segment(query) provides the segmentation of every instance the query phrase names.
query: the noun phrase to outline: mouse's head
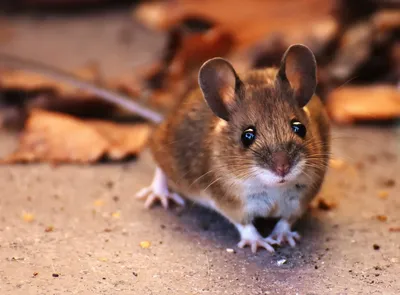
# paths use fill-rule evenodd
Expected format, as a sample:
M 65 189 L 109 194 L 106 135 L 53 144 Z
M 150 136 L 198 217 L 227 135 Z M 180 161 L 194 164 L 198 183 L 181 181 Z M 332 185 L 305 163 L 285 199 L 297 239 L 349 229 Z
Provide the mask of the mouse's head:
M 314 94 L 316 87 L 316 62 L 313 53 L 303 45 L 291 45 L 283 56 L 280 68 L 275 70 L 271 76 L 271 70 L 253 71 L 242 78 L 239 77 L 230 63 L 222 58 L 215 58 L 204 63 L 199 72 L 199 84 L 207 103 L 214 114 L 218 117 L 212 143 L 217 150 L 215 154 L 222 159 L 226 169 L 240 178 L 261 180 L 265 184 L 272 186 L 277 186 L 287 182 L 295 181 L 307 166 L 313 165 L 312 160 L 319 152 L 316 146 L 316 141 L 311 131 L 309 119 L 304 108 Z

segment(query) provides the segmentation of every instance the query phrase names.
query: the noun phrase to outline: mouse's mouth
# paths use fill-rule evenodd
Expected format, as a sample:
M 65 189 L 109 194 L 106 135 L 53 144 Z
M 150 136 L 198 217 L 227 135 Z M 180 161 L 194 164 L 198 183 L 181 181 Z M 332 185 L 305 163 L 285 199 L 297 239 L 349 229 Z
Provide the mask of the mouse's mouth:
M 279 175 L 274 172 L 274 170 L 265 167 L 257 169 L 258 173 L 257 173 L 259 181 L 271 187 L 279 187 L 287 185 L 294 182 L 298 180 L 298 178 L 302 173 L 304 167 L 304 163 L 301 161 L 291 167 L 287 174 L 283 175 Z

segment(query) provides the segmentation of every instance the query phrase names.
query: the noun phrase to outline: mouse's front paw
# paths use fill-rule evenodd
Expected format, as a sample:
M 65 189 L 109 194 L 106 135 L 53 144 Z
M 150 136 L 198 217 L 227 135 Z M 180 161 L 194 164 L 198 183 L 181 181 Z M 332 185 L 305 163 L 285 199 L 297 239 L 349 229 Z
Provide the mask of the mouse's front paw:
M 238 247 L 241 248 L 248 246 L 250 247 L 252 252 L 256 253 L 258 248 L 263 248 L 272 253 L 275 252 L 274 247 L 273 249 L 272 244 L 276 243 L 274 240 L 270 239 L 265 239 L 259 234 L 257 230 L 252 224 L 248 225 L 244 225 L 236 224 L 236 228 L 237 228 L 240 234 L 241 238 L 240 242 L 238 243 Z
M 295 247 L 296 245 L 296 240 L 299 241 L 301 237 L 300 236 L 297 232 L 293 231 L 291 231 L 289 223 L 285 220 L 280 220 L 276 225 L 273 231 L 269 237 L 268 238 L 275 240 L 276 240 L 277 244 L 280 245 L 284 242 L 287 242 L 291 247 Z
M 165 209 L 168 209 L 169 200 L 173 201 L 179 205 L 183 206 L 185 203 L 184 199 L 179 195 L 175 193 L 172 193 L 167 190 L 168 191 L 156 191 L 152 186 L 141 189 L 136 195 L 137 198 L 146 198 L 145 205 L 144 203 L 145 208 L 149 209 L 152 205 L 158 201 L 160 201 L 160 202 Z
M 275 251 L 270 242 L 260 237 L 261 238 L 253 239 L 240 239 L 242 240 L 238 243 L 238 247 L 241 248 L 248 246 L 250 247 L 252 252 L 255 253 L 257 252 L 258 248 L 263 248 L 272 253 L 275 252 Z
M 163 207 L 167 209 L 169 204 L 169 200 L 173 201 L 179 205 L 183 206 L 185 203 L 184 199 L 178 194 L 170 192 L 168 188 L 166 176 L 165 175 L 160 168 L 157 168 L 152 182 L 150 186 L 144 188 L 137 193 L 136 197 L 141 199 L 146 198 L 145 204 L 145 208 L 150 208 L 155 202 L 160 201 Z

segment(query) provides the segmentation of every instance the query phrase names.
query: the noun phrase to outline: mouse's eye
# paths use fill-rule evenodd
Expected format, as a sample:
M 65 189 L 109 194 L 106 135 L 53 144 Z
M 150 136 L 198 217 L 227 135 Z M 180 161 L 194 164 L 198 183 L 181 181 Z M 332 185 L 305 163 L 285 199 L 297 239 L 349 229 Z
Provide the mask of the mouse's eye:
M 295 133 L 302 138 L 304 138 L 306 134 L 306 128 L 302 123 L 295 119 L 294 119 L 292 120 L 291 121 L 291 126 L 294 133 Z
M 255 128 L 251 127 L 249 127 L 242 133 L 241 140 L 243 144 L 245 147 L 249 147 L 254 141 L 256 137 L 256 132 Z

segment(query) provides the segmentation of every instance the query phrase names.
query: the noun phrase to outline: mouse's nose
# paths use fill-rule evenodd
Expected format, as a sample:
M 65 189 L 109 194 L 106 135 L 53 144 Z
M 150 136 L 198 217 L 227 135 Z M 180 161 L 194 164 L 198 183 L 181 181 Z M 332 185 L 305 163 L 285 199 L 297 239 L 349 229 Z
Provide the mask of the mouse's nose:
M 273 153 L 272 158 L 274 172 L 279 176 L 283 177 L 289 173 L 290 167 L 289 158 L 287 153 L 282 151 L 277 152 Z

